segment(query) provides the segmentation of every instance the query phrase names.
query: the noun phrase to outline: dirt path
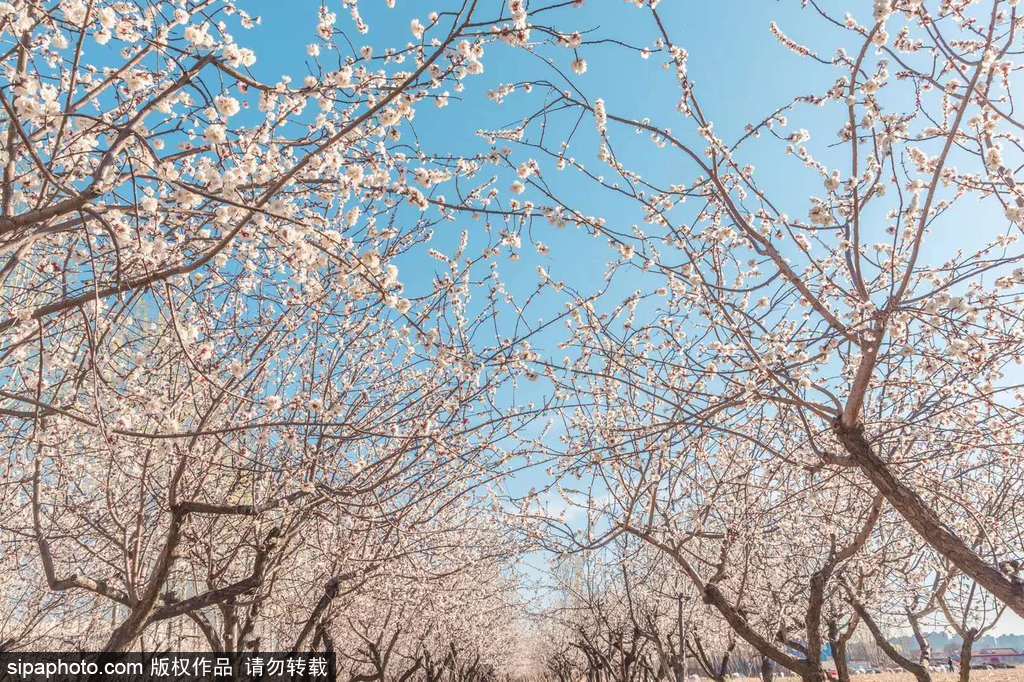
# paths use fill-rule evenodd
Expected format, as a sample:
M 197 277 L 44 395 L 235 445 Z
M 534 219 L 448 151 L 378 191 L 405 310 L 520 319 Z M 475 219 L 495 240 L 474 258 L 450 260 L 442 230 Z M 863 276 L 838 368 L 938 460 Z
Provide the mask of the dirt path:
M 1020 667 L 1010 670 L 973 670 L 970 678 L 971 682 L 1024 682 L 1024 667 Z M 852 679 L 856 682 L 915 682 L 915 678 L 907 673 L 894 674 L 890 673 L 880 673 L 882 674 L 853 675 Z M 941 672 L 932 674 L 932 682 L 955 682 L 959 679 L 957 673 Z M 793 677 L 782 677 L 776 676 L 776 680 L 793 680 L 798 679 Z M 748 682 L 758 682 L 756 678 L 748 678 Z

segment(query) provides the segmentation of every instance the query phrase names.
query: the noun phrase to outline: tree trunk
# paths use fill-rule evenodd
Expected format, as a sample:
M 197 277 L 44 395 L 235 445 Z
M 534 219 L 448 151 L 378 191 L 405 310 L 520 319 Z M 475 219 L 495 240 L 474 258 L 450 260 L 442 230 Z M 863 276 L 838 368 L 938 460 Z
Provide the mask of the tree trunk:
M 847 642 L 840 637 L 830 641 L 839 682 L 850 682 L 850 675 L 846 652 Z
M 862 425 L 848 426 L 836 421 L 834 431 L 853 461 L 875 487 L 919 535 L 938 552 L 950 561 L 1018 615 L 1024 617 L 1024 587 L 1016 580 L 1005 575 L 988 560 L 980 556 L 957 535 L 914 490 L 896 476 L 874 450 L 866 438 Z
M 765 656 L 762 656 L 760 666 L 760 679 L 764 682 L 773 682 L 773 667 L 771 659 Z
M 686 670 L 685 665 L 678 661 L 674 661 L 672 665 L 672 669 L 674 676 L 675 682 L 685 682 L 686 678 Z
M 913 634 L 918 644 L 920 653 L 919 659 L 919 663 L 924 666 L 929 666 L 931 661 L 931 647 L 930 643 L 921 630 L 918 618 L 914 613 L 908 611 L 907 616 L 912 628 Z
M 961 653 L 959 667 L 959 682 L 969 682 L 970 676 L 972 653 L 975 636 L 974 630 L 970 630 L 965 634 L 961 648 Z
M 851 603 L 864 623 L 868 628 L 878 646 L 892 661 L 914 675 L 918 682 L 931 682 L 931 675 L 928 668 L 903 656 L 886 638 L 884 634 L 864 607 L 851 596 Z
M 807 676 L 815 671 L 804 662 L 796 659 L 775 646 L 763 637 L 747 623 L 746 618 L 739 613 L 729 602 L 715 584 L 709 582 L 703 586 L 703 603 L 713 606 L 723 617 L 736 633 L 761 653 L 786 668 L 801 675 L 805 679 L 818 679 Z
M 827 674 L 824 670 L 819 661 L 818 665 L 815 666 L 811 661 L 812 669 L 800 677 L 805 682 L 829 682 Z

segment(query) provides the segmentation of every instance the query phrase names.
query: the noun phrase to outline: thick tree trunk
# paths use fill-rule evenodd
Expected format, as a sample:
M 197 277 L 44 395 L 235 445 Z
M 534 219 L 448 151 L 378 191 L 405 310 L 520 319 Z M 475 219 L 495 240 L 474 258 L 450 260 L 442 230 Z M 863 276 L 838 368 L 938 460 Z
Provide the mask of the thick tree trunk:
M 970 677 L 972 653 L 975 636 L 974 631 L 969 631 L 963 639 L 959 667 L 959 682 L 969 682 Z
M 839 682 L 850 682 L 850 675 L 846 652 L 847 642 L 841 638 L 836 638 L 830 642 Z
M 818 666 L 813 666 L 811 670 L 800 677 L 804 682 L 830 682 L 827 674 L 819 662 Z
M 836 420 L 834 431 L 852 460 L 874 486 L 921 537 L 937 551 L 1020 616 L 1024 617 L 1024 585 L 1013 577 L 1006 576 L 995 566 L 980 556 L 957 535 L 914 490 L 899 479 L 873 449 L 865 437 L 862 425 L 848 426 Z
M 818 679 L 808 676 L 812 671 L 806 662 L 795 659 L 771 644 L 747 623 L 745 618 L 733 607 L 721 592 L 716 585 L 709 583 L 704 586 L 703 602 L 715 607 L 736 633 L 756 649 L 762 655 L 770 658 L 780 665 L 801 675 L 803 679 Z

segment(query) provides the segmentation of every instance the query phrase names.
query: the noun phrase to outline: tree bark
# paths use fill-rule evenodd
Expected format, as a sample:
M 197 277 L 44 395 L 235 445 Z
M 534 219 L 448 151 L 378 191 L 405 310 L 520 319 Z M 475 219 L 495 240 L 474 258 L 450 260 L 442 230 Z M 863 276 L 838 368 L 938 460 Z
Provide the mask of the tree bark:
M 913 634 L 919 646 L 919 663 L 925 666 L 929 666 L 931 659 L 931 647 L 930 643 L 921 631 L 919 620 L 917 615 L 908 610 L 907 617 L 912 629 Z
M 927 543 L 1020 616 L 1024 617 L 1024 584 L 1015 578 L 1004 575 L 1000 570 L 983 559 L 950 529 L 915 491 L 896 477 L 886 464 L 873 449 L 865 437 L 862 425 L 846 426 L 837 420 L 834 425 L 834 431 L 853 461 L 874 486 Z
M 675 682 L 685 682 L 687 676 L 686 666 L 682 661 L 685 656 L 681 656 L 676 659 L 671 664 Z
M 829 682 L 828 676 L 824 669 L 819 663 L 817 666 L 813 667 L 809 672 L 801 676 L 801 679 L 805 682 Z
M 168 528 L 161 551 L 157 558 L 149 579 L 149 583 L 136 605 L 132 607 L 127 617 L 111 634 L 103 649 L 104 652 L 123 652 L 141 632 L 154 610 L 162 588 L 173 566 L 184 520 L 183 514 L 172 512 Z
M 812 672 L 813 668 L 808 661 L 796 659 L 783 651 L 765 638 L 747 623 L 745 616 L 732 605 L 714 582 L 705 582 L 676 547 L 671 546 L 632 526 L 624 525 L 623 530 L 645 541 L 669 555 L 702 593 L 702 601 L 717 610 L 735 633 L 758 651 L 762 655 L 771 659 L 776 663 L 806 679 L 808 674 Z
M 849 666 L 847 661 L 846 648 L 847 642 L 839 635 L 837 627 L 834 623 L 829 623 L 829 643 L 831 647 L 833 659 L 836 666 L 836 670 L 839 682 L 850 682 L 850 677 Z
M 969 682 L 970 676 L 973 647 L 976 635 L 975 631 L 972 629 L 966 632 L 962 642 L 959 669 L 959 682 Z
M 850 600 L 858 614 L 870 631 L 876 643 L 892 661 L 914 675 L 918 682 L 931 682 L 930 671 L 926 667 L 903 656 L 888 641 L 866 609 L 856 600 Z
M 306 638 L 319 622 L 321 616 L 337 595 L 342 577 L 334 577 L 327 581 L 324 588 L 324 593 L 320 598 L 305 623 L 292 648 L 292 651 L 297 652 L 301 650 Z

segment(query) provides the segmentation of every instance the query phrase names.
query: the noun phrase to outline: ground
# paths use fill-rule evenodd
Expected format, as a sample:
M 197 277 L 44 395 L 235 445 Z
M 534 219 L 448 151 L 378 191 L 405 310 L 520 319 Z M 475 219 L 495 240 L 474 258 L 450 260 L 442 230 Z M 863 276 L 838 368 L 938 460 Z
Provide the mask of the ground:
M 1008 670 L 972 670 L 970 678 L 971 682 L 1017 682 L 1024 681 L 1024 668 L 1019 668 Z M 855 675 L 852 679 L 867 682 L 914 682 L 915 678 L 909 673 L 893 674 Z M 957 673 L 945 672 L 941 673 L 932 673 L 932 682 L 954 682 L 959 679 Z
M 1024 682 L 1024 666 L 1008 670 L 972 670 L 970 678 L 971 682 Z M 855 675 L 851 678 L 857 682 L 915 682 L 914 676 L 908 673 L 893 674 L 888 672 L 883 674 Z M 959 674 L 946 672 L 931 673 L 933 682 L 956 682 Z M 780 678 L 775 679 L 792 680 L 797 679 L 792 677 Z

